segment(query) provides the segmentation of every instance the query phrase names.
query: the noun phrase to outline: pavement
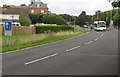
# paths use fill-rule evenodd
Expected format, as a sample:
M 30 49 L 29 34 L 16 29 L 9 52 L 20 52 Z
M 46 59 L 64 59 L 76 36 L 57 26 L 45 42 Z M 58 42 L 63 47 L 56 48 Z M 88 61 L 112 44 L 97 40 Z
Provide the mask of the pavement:
M 2 56 L 3 64 L 2 62 L 3 68 L 3 72 L 2 70 L 3 75 L 117 75 L 118 73 L 118 32 L 119 31 L 115 30 L 101 32 L 91 31 L 93 30 L 89 31 L 88 32 L 88 33 L 69 39 L 56 42 L 39 46 L 32 47 L 20 50 L 3 53 Z

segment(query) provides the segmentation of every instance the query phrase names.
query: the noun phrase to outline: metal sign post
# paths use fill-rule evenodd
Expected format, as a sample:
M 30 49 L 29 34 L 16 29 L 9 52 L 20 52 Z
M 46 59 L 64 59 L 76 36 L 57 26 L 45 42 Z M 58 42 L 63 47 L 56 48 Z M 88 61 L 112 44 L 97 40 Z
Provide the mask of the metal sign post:
M 11 38 L 12 34 L 12 21 L 5 21 L 4 30 L 4 35 L 6 36 L 10 36 L 10 48 L 12 45 L 12 36 Z

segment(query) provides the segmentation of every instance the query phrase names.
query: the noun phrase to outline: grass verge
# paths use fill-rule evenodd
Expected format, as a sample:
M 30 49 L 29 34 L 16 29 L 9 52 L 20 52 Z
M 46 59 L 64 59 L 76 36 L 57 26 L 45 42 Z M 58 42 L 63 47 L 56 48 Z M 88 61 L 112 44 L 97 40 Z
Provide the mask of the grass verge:
M 70 38 L 75 37 L 84 33 L 86 33 L 86 31 L 84 30 L 75 30 L 75 32 L 68 31 L 66 32 L 50 33 L 48 34 L 36 34 L 24 35 L 26 34 L 22 35 L 14 35 L 11 37 L 7 37 L 3 36 L 2 39 L 2 52 L 6 52 L 14 50 L 17 50 L 25 48 L 39 45 L 46 44 L 62 40 Z

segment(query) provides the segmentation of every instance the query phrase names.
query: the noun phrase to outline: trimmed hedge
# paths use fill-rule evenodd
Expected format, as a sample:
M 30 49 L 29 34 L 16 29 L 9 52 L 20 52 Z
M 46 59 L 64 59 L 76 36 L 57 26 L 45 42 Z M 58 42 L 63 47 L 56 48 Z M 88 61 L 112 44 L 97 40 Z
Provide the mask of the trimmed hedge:
M 36 32 L 37 34 L 42 33 L 49 33 L 63 31 L 71 31 L 69 30 L 74 31 L 74 27 L 65 25 L 39 25 L 37 26 L 36 27 Z

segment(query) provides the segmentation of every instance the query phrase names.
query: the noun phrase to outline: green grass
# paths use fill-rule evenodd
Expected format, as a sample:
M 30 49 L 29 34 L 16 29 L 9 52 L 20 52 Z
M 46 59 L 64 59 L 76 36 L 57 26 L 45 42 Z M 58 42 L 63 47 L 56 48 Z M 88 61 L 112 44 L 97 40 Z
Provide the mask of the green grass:
M 56 33 L 44 34 L 34 34 L 28 35 L 30 34 L 26 35 L 25 34 L 23 35 L 14 35 L 11 37 L 7 37 L 3 36 L 2 39 L 3 44 L 2 45 L 2 52 L 6 52 L 14 50 L 17 50 L 25 48 L 39 45 L 46 44 L 62 40 L 74 37 L 80 35 L 84 33 L 86 33 L 86 31 L 82 30 L 77 30 L 74 32 L 68 32 L 70 31 L 66 32 L 60 32 Z M 12 39 L 11 43 L 13 44 L 11 46 L 10 44 L 10 40 Z

